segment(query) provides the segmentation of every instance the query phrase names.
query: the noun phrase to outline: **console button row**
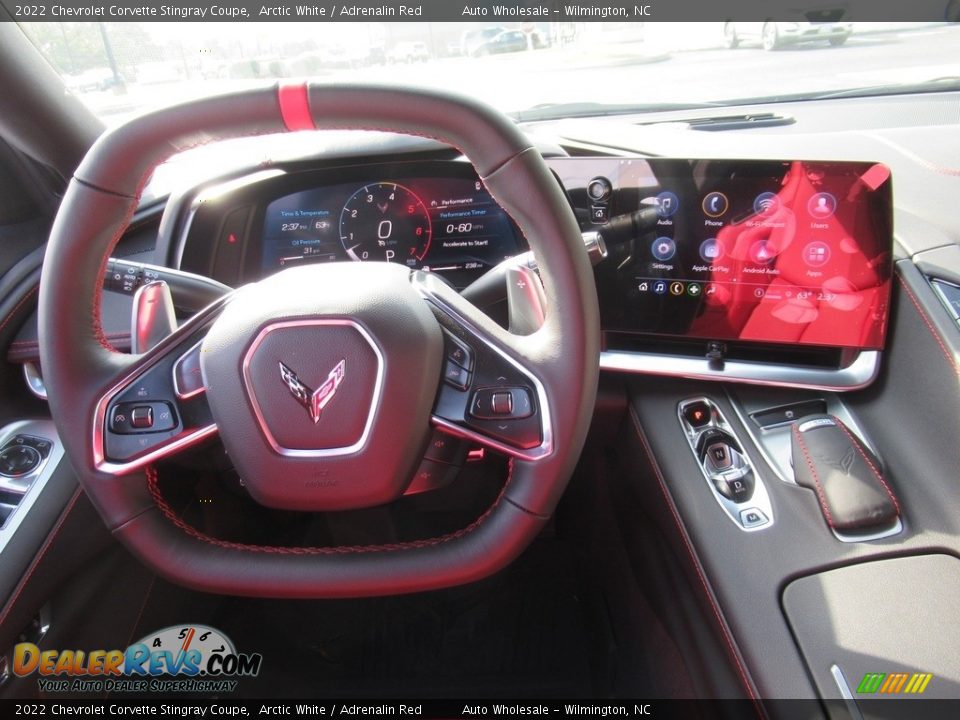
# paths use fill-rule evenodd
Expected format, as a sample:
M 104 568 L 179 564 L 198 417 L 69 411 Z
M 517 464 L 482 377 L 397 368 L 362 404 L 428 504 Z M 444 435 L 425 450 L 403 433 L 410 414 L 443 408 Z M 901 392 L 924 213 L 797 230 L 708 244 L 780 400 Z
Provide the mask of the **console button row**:
M 756 530 L 773 524 L 773 514 L 769 496 L 762 480 L 758 478 L 731 426 L 727 422 L 717 406 L 709 400 L 697 398 L 681 403 L 679 407 L 680 420 L 689 444 L 717 501 L 734 523 L 744 530 Z

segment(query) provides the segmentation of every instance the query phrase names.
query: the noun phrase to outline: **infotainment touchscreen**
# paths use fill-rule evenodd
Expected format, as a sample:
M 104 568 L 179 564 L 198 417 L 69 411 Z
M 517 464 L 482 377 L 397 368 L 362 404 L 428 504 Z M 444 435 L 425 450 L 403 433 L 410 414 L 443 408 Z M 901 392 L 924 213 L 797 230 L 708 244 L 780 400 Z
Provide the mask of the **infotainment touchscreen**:
M 604 329 L 713 340 L 795 344 L 868 349 L 882 348 L 886 329 L 892 270 L 891 174 L 883 164 L 856 162 L 682 160 L 621 160 L 607 219 L 613 255 L 597 269 Z

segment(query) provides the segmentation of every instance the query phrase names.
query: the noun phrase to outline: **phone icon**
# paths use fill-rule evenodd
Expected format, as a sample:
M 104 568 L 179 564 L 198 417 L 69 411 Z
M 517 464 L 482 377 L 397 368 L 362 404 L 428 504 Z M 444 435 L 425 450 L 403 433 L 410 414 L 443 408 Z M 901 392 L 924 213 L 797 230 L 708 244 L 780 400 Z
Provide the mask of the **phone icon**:
M 720 192 L 715 191 L 707 194 L 702 203 L 702 208 L 705 214 L 711 217 L 718 217 L 724 214 L 729 209 L 729 204 L 727 196 Z

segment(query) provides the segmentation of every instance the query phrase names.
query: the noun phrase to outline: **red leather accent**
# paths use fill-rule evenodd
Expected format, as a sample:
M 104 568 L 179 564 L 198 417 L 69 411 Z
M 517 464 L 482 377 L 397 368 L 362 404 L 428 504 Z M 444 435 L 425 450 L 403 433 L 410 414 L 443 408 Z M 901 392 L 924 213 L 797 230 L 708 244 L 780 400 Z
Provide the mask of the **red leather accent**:
M 508 468 L 508 476 L 500 493 L 488 509 L 474 521 L 462 529 L 436 537 L 412 541 L 374 545 L 354 546 L 298 547 L 268 546 L 227 541 L 212 537 L 185 522 L 173 509 L 163 496 L 158 486 L 158 474 L 155 466 L 149 466 L 145 469 L 149 491 L 156 505 L 166 518 L 178 528 L 191 537 L 216 546 L 231 549 L 276 554 L 301 555 L 337 555 L 363 553 L 400 551 L 434 546 L 461 538 L 479 527 L 491 514 L 503 499 L 504 493 L 512 477 L 514 464 L 511 458 Z
M 309 106 L 309 95 L 307 85 L 303 83 L 281 83 L 278 87 L 278 100 L 283 121 L 288 131 L 314 130 L 316 127 Z
M 730 630 L 725 621 L 719 606 L 707 581 L 705 574 L 667 487 L 666 482 L 634 411 L 631 407 L 630 414 L 634 427 L 651 467 L 656 475 L 660 488 L 694 568 L 728 649 L 743 684 L 757 711 L 758 716 L 762 718 L 765 716 L 759 704 L 759 699 L 747 672 L 741 660 Z
M 799 432 L 798 428 L 795 424 L 792 429 L 810 471 L 813 480 L 816 486 L 816 493 L 823 512 L 828 525 L 831 529 L 835 529 L 835 524 L 827 502 L 825 496 L 816 468 L 810 456 L 806 445 L 803 438 L 803 434 Z M 838 420 L 838 427 L 843 427 L 841 426 Z M 895 499 L 893 504 L 897 505 Z M 855 447 L 858 444 L 854 442 Z

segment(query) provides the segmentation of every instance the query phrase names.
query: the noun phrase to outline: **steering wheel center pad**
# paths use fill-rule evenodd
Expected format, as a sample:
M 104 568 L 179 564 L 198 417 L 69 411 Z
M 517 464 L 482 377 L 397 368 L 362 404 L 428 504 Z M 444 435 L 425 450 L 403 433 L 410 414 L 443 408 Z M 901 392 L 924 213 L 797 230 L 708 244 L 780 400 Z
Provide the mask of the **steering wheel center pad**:
M 53 417 L 81 483 L 107 525 L 144 562 L 169 579 L 196 588 L 225 593 L 290 597 L 335 597 L 399 593 L 443 587 L 484 577 L 507 564 L 534 538 L 562 494 L 586 436 L 595 400 L 599 351 L 599 318 L 593 274 L 565 194 L 539 155 L 511 121 L 477 101 L 439 92 L 375 86 L 310 85 L 280 89 L 276 86 L 199 100 L 159 110 L 110 130 L 100 137 L 74 174 L 50 234 L 40 295 L 41 358 Z M 154 167 L 173 154 L 204 143 L 244 136 L 281 132 L 305 127 L 304 105 L 317 129 L 364 129 L 429 136 L 461 149 L 474 165 L 491 194 L 516 221 L 538 259 L 547 302 L 545 323 L 534 335 L 519 337 L 506 332 L 451 290 L 442 300 L 486 339 L 535 374 L 550 400 L 551 452 L 534 460 L 516 459 L 500 502 L 478 523 L 435 544 L 419 544 L 397 550 L 319 555 L 227 546 L 186 533 L 158 510 L 144 474 L 118 476 L 99 469 L 91 443 L 97 431 L 96 410 L 108 389 L 142 359 L 115 352 L 104 339 L 99 318 L 103 271 L 111 252 L 125 231 Z M 397 449 L 393 471 L 404 477 L 409 459 Z M 269 498 L 261 488 L 262 499 L 285 505 L 290 498 Z M 203 372 L 217 376 L 217 362 L 207 363 Z M 243 380 L 242 365 L 233 368 L 237 385 Z M 437 362 L 434 349 L 426 348 L 427 363 Z M 312 306 L 295 317 L 317 317 Z M 287 393 L 278 369 L 278 393 Z M 305 408 L 292 408 L 310 424 Z M 384 396 L 397 390 L 384 385 Z M 423 409 L 415 404 L 414 421 Z
M 331 510 L 384 504 L 399 497 L 420 458 L 428 436 L 430 412 L 441 371 L 443 340 L 436 318 L 411 285 L 406 267 L 379 262 L 294 267 L 239 290 L 210 330 L 199 352 L 208 399 L 226 448 L 253 499 L 272 507 L 303 510 Z

